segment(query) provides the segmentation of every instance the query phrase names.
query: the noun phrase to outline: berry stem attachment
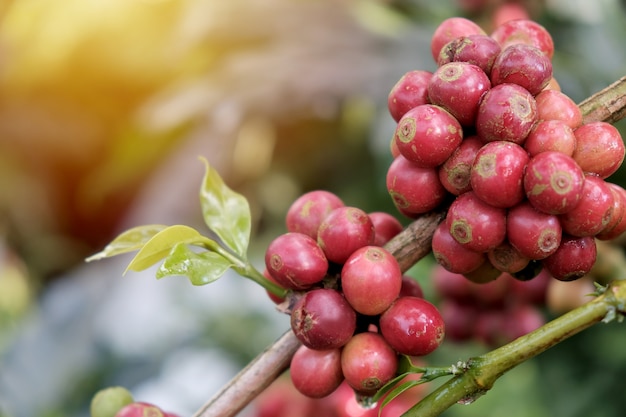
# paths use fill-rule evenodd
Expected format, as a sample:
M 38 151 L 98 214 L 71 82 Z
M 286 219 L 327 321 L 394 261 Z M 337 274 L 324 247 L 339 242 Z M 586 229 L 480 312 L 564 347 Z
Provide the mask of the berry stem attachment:
M 553 320 L 540 328 L 517 339 L 512 342 L 478 357 L 472 358 L 467 362 L 467 371 L 449 380 L 419 402 L 403 415 L 403 417 L 433 417 L 440 414 L 451 406 L 457 403 L 469 404 L 488 391 L 499 377 L 521 363 L 541 353 L 562 341 L 601 321 L 606 322 L 615 318 L 620 319 L 626 312 L 626 280 L 619 280 L 610 285 L 604 293 L 595 299 Z

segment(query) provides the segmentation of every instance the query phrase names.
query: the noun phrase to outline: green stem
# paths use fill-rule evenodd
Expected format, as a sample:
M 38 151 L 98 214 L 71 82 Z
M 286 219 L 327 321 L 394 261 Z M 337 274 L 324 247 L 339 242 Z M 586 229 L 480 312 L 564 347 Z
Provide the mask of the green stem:
M 289 291 L 275 283 L 269 280 L 261 273 L 251 264 L 247 263 L 244 269 L 240 271 L 239 270 L 240 274 L 252 280 L 260 285 L 273 294 L 281 298 L 285 298 Z
M 600 321 L 614 317 L 618 311 L 622 315 L 626 310 L 626 281 L 616 281 L 601 295 L 592 301 L 555 319 L 538 329 L 486 354 L 470 359 L 467 363 L 467 371 L 449 380 L 419 402 L 402 416 L 407 417 L 435 417 L 456 403 L 469 403 L 488 391 L 499 377 L 521 363 L 541 353 L 565 339 L 587 328 Z
M 208 250 L 218 253 L 233 264 L 233 268 L 238 274 L 251 280 L 259 284 L 266 290 L 279 297 L 283 298 L 287 295 L 288 291 L 277 284 L 269 280 L 250 263 L 247 259 L 243 259 L 224 248 L 215 241 L 209 238 L 205 238 L 200 242 L 201 246 Z

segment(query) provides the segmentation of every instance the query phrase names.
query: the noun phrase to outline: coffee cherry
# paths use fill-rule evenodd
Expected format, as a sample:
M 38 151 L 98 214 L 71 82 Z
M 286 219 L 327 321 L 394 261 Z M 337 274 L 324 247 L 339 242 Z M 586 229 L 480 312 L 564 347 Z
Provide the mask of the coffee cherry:
M 625 147 L 620 132 L 611 124 L 604 122 L 593 122 L 581 126 L 574 130 L 574 135 L 576 139 L 576 145 L 572 157 L 578 164 L 585 173 L 593 173 L 604 179 L 616 172 L 623 162 L 625 154 Z
M 290 362 L 290 376 L 294 386 L 299 392 L 308 397 L 313 398 L 323 398 L 335 391 L 344 379 L 341 367 L 341 349 L 321 350 L 317 350 L 311 349 L 303 345 L 299 347 Z
M 291 314 L 291 327 L 297 338 L 306 346 L 312 349 L 325 350 L 342 347 L 352 336 L 356 328 L 356 314 L 340 292 L 332 289 L 315 289 L 307 292 L 296 302 Z
M 492 38 L 483 34 L 474 34 L 476 35 L 462 36 L 448 42 L 441 50 L 437 61 L 438 67 L 451 62 L 464 62 L 475 65 L 482 69 L 486 75 L 490 74 L 493 63 L 501 50 L 500 45 Z
M 582 114 L 580 109 L 576 103 L 569 97 L 560 91 L 554 90 L 542 90 L 535 98 L 539 120 L 559 120 L 563 122 L 572 129 L 578 128 L 582 123 Z
M 610 222 L 594 237 L 600 240 L 611 240 L 616 238 L 626 231 L 626 190 L 617 184 L 607 183 L 613 195 L 614 201 L 613 209 Z
M 447 194 L 446 190 L 438 179 L 437 168 L 422 168 L 411 162 L 402 156 L 398 156 L 391 164 L 388 170 L 386 178 L 386 183 L 388 191 L 397 209 L 404 215 L 411 217 L 428 212 L 438 207 L 444 200 Z
M 576 138 L 572 129 L 564 122 L 560 120 L 540 120 L 533 128 L 527 137 L 524 143 L 524 148 L 531 157 L 539 153 L 546 151 L 557 151 L 567 155 L 572 156 L 576 147 Z
M 457 197 L 451 205 L 446 218 L 446 223 L 453 238 L 463 246 L 471 250 L 479 252 L 486 252 L 494 248 L 504 241 L 506 230 L 506 213 L 504 209 L 494 207 L 486 203 L 476 196 L 474 192 L 470 191 Z
M 402 272 L 398 263 L 391 253 L 381 247 L 371 246 L 366 246 L 355 251 L 347 260 L 343 266 L 341 273 L 341 285 L 345 298 L 358 313 L 371 316 L 379 314 L 386 310 L 399 295 L 402 284 Z
M 547 57 L 551 59 L 554 53 L 554 45 L 553 40 L 549 32 L 541 25 L 533 20 L 525 19 L 507 21 L 495 28 L 491 35 L 492 38 L 498 42 L 503 49 L 511 45 L 518 44 L 524 44 L 534 46 L 543 52 Z
M 477 284 L 485 285 L 494 281 L 501 277 L 503 273 L 493 265 L 491 263 L 487 258 L 478 268 L 470 272 L 462 274 L 464 277 L 471 282 Z
M 468 19 L 460 17 L 454 17 L 443 20 L 435 30 L 431 38 L 431 54 L 434 60 L 436 61 L 444 45 L 453 40 L 459 37 L 480 34 L 485 36 L 485 32 L 474 22 Z
M 594 238 L 589 236 L 583 237 L 576 237 L 564 235 L 560 245 L 556 252 L 542 261 L 544 266 L 553 277 L 562 281 L 572 281 L 580 278 L 589 273 L 596 260 L 597 250 Z
M 477 269 L 485 261 L 485 257 L 484 253 L 471 250 L 462 245 L 451 235 L 446 222 L 442 222 L 437 227 L 433 235 L 431 247 L 433 255 L 436 261 L 448 271 L 460 274 L 468 273 Z
M 324 190 L 316 190 L 304 194 L 293 202 L 287 212 L 286 217 L 286 227 L 289 232 L 296 232 L 304 234 L 316 239 L 319 226 L 323 220 L 333 209 L 344 206 L 343 202 L 339 197 L 332 193 Z
M 268 247 L 265 254 L 265 264 L 268 271 L 279 284 L 285 288 L 298 290 L 305 289 L 319 282 L 325 277 L 328 267 L 328 262 L 324 253 L 315 240 L 307 235 L 299 233 L 286 233 L 275 238 Z
M 560 215 L 560 220 L 563 231 L 564 232 L 573 236 L 594 236 L 603 230 L 611 220 L 613 210 L 614 196 L 606 182 L 601 178 L 594 175 L 586 175 L 581 194 L 580 200 L 574 208 L 566 213 Z
M 561 242 L 562 230 L 559 218 L 555 215 L 548 214 L 537 210 L 528 202 L 524 202 L 510 209 L 507 216 L 507 238 L 511 245 L 515 248 L 525 257 L 532 260 L 538 260 L 543 259 L 549 256 L 557 250 Z
M 91 417 L 114 417 L 118 411 L 127 405 L 133 403 L 133 398 L 131 393 L 126 388 L 119 386 L 114 386 L 99 390 L 93 397 L 90 404 L 90 413 Z
M 515 273 L 524 269 L 528 264 L 530 260 L 529 258 L 525 256 L 507 241 L 505 241 L 495 248 L 486 253 L 489 261 L 497 270 L 508 273 Z M 508 218 L 507 223 L 508 225 Z
M 495 86 L 485 93 L 480 103 L 475 123 L 477 132 L 482 141 L 487 142 L 502 140 L 522 144 L 538 119 L 536 103 L 530 92 L 517 84 L 505 83 Z
M 454 342 L 464 342 L 470 340 L 475 336 L 473 327 L 479 313 L 479 308 L 472 304 L 465 304 L 452 300 L 446 299 L 441 302 L 439 309 L 445 325 L 445 339 Z
M 552 77 L 552 64 L 549 57 L 536 47 L 524 44 L 515 44 L 507 47 L 498 55 L 493 64 L 490 76 L 491 82 L 493 86 L 505 83 L 513 83 L 523 87 L 534 96 L 540 93 L 548 83 Z
M 471 170 L 476 154 L 483 145 L 482 141 L 477 136 L 471 136 L 464 139 L 450 157 L 440 167 L 438 171 L 439 180 L 446 190 L 455 195 L 459 195 L 463 193 L 471 190 L 470 178 Z
M 523 181 L 527 198 L 534 207 L 541 211 L 551 214 L 562 214 L 571 210 L 580 202 L 585 178 L 583 172 L 575 161 L 570 157 L 559 152 L 547 151 L 538 154 L 531 158 L 527 165 Z
M 421 286 L 417 280 L 407 275 L 403 275 L 402 280 L 402 284 L 399 296 L 411 296 L 423 298 L 424 296 L 423 290 Z
M 367 213 L 358 208 L 346 206 L 335 209 L 325 217 L 318 230 L 317 243 L 322 249 L 328 260 L 342 265 L 350 255 L 357 249 L 374 243 L 375 239 L 375 232 L 373 224 Z
M 149 403 L 143 402 L 134 402 L 125 406 L 116 413 L 114 417 L 166 417 L 166 413 L 155 405 Z
M 342 350 L 341 359 L 342 370 L 346 381 L 356 392 L 362 395 L 371 396 L 395 376 L 398 364 L 396 352 L 392 348 L 380 334 L 371 332 L 363 332 L 352 337 Z
M 374 245 L 379 246 L 383 246 L 390 240 L 402 231 L 404 228 L 398 219 L 390 214 L 385 212 L 370 212 L 368 215 L 373 224 L 375 231 L 375 238 Z
M 473 192 L 483 201 L 493 206 L 503 208 L 513 207 L 524 199 L 523 177 L 525 168 L 529 160 L 528 154 L 521 146 L 514 143 L 503 141 L 495 141 L 487 144 L 480 149 L 476 155 L 470 175 L 470 181 Z
M 399 297 L 382 315 L 380 319 L 380 331 L 387 342 L 399 353 L 412 356 L 420 356 L 429 354 L 437 348 L 444 339 L 445 331 L 445 325 L 441 315 L 435 306 L 423 298 L 411 297 Z
M 450 62 L 439 67 L 434 73 L 429 83 L 428 90 L 430 102 L 447 110 L 462 126 L 473 126 L 481 99 L 485 92 L 489 90 L 491 86 L 489 78 L 481 68 L 475 65 L 464 62 Z
M 395 132 L 395 138 L 398 149 L 403 156 L 412 162 L 423 168 L 433 168 L 447 160 L 463 139 L 462 128 L 457 120 L 447 111 L 441 107 L 429 104 L 425 104 L 409 110 L 399 121 Z
M 398 122 L 405 113 L 417 106 L 429 103 L 428 92 L 428 84 L 432 75 L 430 71 L 414 70 L 406 73 L 401 77 L 391 90 L 388 96 L 388 109 L 393 119 Z

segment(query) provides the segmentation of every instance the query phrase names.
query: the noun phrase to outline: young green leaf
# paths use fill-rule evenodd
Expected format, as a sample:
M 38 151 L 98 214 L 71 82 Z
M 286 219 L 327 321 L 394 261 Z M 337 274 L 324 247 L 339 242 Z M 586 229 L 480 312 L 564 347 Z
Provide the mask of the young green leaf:
M 203 285 L 211 283 L 221 277 L 232 264 L 230 261 L 218 253 L 209 251 L 197 253 L 193 251 L 185 244 L 180 243 L 175 246 L 157 271 L 156 276 L 159 279 L 168 276 L 179 275 L 186 276 L 193 285 Z
M 101 251 L 85 259 L 89 262 L 115 256 L 117 255 L 134 251 L 141 249 L 148 241 L 158 233 L 166 228 L 166 225 L 152 224 L 154 225 L 145 225 L 132 228 L 120 234 Z
M 125 272 L 129 270 L 136 271 L 141 271 L 153 265 L 168 255 L 174 246 L 180 243 L 192 244 L 202 243 L 208 239 L 203 236 L 196 230 L 190 227 L 182 225 L 175 225 L 166 228 L 157 233 L 147 242 L 143 246 L 133 259 L 132 259 Z
M 249 205 L 245 197 L 237 193 L 228 187 L 217 172 L 208 163 L 205 159 L 201 158 L 206 167 L 206 171 L 200 192 L 200 197 L 203 215 L 206 224 L 221 240 L 225 245 L 242 259 L 245 259 L 250 237 L 251 223 L 251 215 Z

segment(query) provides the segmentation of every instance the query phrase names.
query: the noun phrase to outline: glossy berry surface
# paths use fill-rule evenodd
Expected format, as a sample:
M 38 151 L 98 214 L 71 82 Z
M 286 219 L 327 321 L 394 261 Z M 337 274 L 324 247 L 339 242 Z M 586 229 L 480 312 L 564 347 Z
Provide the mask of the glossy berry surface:
M 460 145 L 453 153 L 438 169 L 439 180 L 446 190 L 455 195 L 459 195 L 463 193 L 471 190 L 470 178 L 472 166 L 476 155 L 484 143 L 477 136 L 471 136 L 464 139 Z
M 393 119 L 398 122 L 403 115 L 413 108 L 421 105 L 429 103 L 428 92 L 428 84 L 432 76 L 432 72 L 421 70 L 414 70 L 406 73 L 401 77 L 391 90 L 388 96 L 388 109 Z
M 464 62 L 475 65 L 482 69 L 486 75 L 490 74 L 492 66 L 501 49 L 499 44 L 492 38 L 483 34 L 474 34 L 476 35 L 462 36 L 448 42 L 441 50 L 437 61 L 438 67 L 451 62 Z
M 297 338 L 306 346 L 312 349 L 325 350 L 338 348 L 344 345 L 352 336 L 356 328 L 356 314 L 340 292 L 332 289 L 315 289 L 307 292 L 297 301 L 291 313 L 291 327 Z
M 438 179 L 439 175 L 436 168 L 422 168 L 411 162 L 402 156 L 397 156 L 391 164 L 387 172 L 386 179 L 386 186 L 396 208 L 405 216 L 411 217 L 428 212 L 438 207 L 444 200 L 447 194 L 446 190 Z
M 461 143 L 463 137 L 461 125 L 451 114 L 442 107 L 429 104 L 425 104 L 409 110 L 399 121 L 394 136 L 399 152 L 407 159 L 421 167 L 427 168 L 436 167 L 445 161 Z
M 581 198 L 585 178 L 583 172 L 575 161 L 570 157 L 562 153 L 554 151 L 546 151 L 533 156 L 527 165 L 523 182 L 526 195 L 531 204 L 540 211 L 551 214 L 561 214 L 570 211 L 577 205 Z
M 613 125 L 605 122 L 595 122 L 584 124 L 573 131 L 576 140 L 576 145 L 572 157 L 578 164 L 585 173 L 593 173 L 604 179 L 615 173 L 622 163 L 624 159 L 625 151 L 624 143 L 620 133 Z
M 301 393 L 311 398 L 322 398 L 327 396 L 334 392 L 344 379 L 341 367 L 341 349 L 319 350 L 311 349 L 303 345 L 299 347 L 290 362 L 290 376 L 294 386 Z
M 484 35 L 485 33 L 481 27 L 471 20 L 461 17 L 451 17 L 441 22 L 435 30 L 431 38 L 431 54 L 434 60 L 436 61 L 443 47 L 449 42 L 459 37 L 479 34 Z
M 437 227 L 433 235 L 431 247 L 433 255 L 438 264 L 442 266 L 448 271 L 461 274 L 468 273 L 475 270 L 485 261 L 485 257 L 484 253 L 471 250 L 461 244 L 451 235 L 446 222 L 442 222 Z
M 552 64 L 550 58 L 537 48 L 533 46 L 524 44 L 515 44 L 507 47 L 498 55 L 493 64 L 490 76 L 491 82 L 494 86 L 505 83 L 513 83 L 521 86 L 534 96 L 541 92 L 548 83 L 552 77 Z
M 364 395 L 372 395 L 386 383 L 395 376 L 397 368 L 397 354 L 387 342 L 380 334 L 371 332 L 364 332 L 355 335 L 344 347 L 342 351 L 341 358 L 342 369 L 346 382 L 357 392 Z
M 505 83 L 495 86 L 485 93 L 479 107 L 476 119 L 476 128 L 478 136 L 485 142 L 489 142 L 501 140 L 522 144 L 538 119 L 536 102 L 532 95 L 524 88 L 516 84 Z
M 344 206 L 343 201 L 336 195 L 330 192 L 323 190 L 314 190 L 306 193 L 302 195 L 293 202 L 289 208 L 286 215 L 286 227 L 289 232 L 295 232 L 305 234 L 317 240 L 317 235 L 319 226 L 323 220 L 330 212 L 336 208 Z
M 380 318 L 380 330 L 386 341 L 399 353 L 412 356 L 421 356 L 433 352 L 443 341 L 445 334 L 445 325 L 439 310 L 431 303 L 423 298 L 411 297 L 400 297 L 394 303 Z
M 505 209 L 495 207 L 488 204 L 483 201 L 471 191 L 457 197 L 451 205 L 446 218 L 446 223 L 453 238 L 462 245 L 471 250 L 479 252 L 486 252 L 494 248 L 504 241 L 506 230 L 506 214 Z
M 324 277 L 328 268 L 328 262 L 324 253 L 313 238 L 307 235 L 299 233 L 286 233 L 275 238 L 269 245 L 265 254 L 265 263 L 267 270 L 277 283 L 285 288 L 298 290 L 307 288 L 321 281 Z
M 560 245 L 562 233 L 562 228 L 558 217 L 535 209 L 530 203 L 526 202 L 510 209 L 507 216 L 507 238 L 511 245 L 519 251 L 522 255 L 531 260 L 537 260 L 546 258 L 556 251 Z
M 321 224 L 318 231 L 317 242 L 323 251 L 329 261 L 341 264 L 357 249 L 364 246 L 373 244 L 375 240 L 375 231 L 373 223 L 365 211 L 355 207 L 344 206 L 333 210 L 329 213 Z
M 428 89 L 429 97 L 431 103 L 441 106 L 453 115 L 460 124 L 464 126 L 472 126 L 475 120 L 481 98 L 490 89 L 491 85 L 489 78 L 481 68 L 475 65 L 465 62 L 450 62 L 439 67 L 434 73 L 430 81 Z
M 347 260 L 343 266 L 341 273 L 341 287 L 347 302 L 359 313 L 372 316 L 379 314 L 386 310 L 399 295 L 402 284 L 402 272 L 398 263 L 391 253 L 381 247 L 373 246 L 366 246 L 355 251 Z
M 614 196 L 606 182 L 602 179 L 594 175 L 587 175 L 584 182 L 580 200 L 576 206 L 571 210 L 564 214 L 560 215 L 560 221 L 564 232 L 573 236 L 594 236 L 603 230 L 609 224 L 613 212 Z
M 543 260 L 543 265 L 554 278 L 563 281 L 572 281 L 582 277 L 590 272 L 596 260 L 597 252 L 595 241 L 593 237 L 581 237 L 563 236 L 562 241 L 556 252 L 549 257 Z
M 496 207 L 506 208 L 514 206 L 523 200 L 525 196 L 523 185 L 523 177 L 526 166 L 529 160 L 528 154 L 521 146 L 511 142 L 501 141 L 495 141 L 484 145 L 478 152 L 473 163 L 470 178 L 471 189 L 482 200 Z

